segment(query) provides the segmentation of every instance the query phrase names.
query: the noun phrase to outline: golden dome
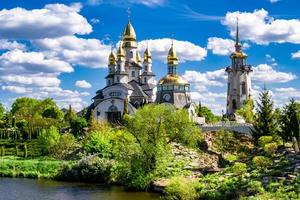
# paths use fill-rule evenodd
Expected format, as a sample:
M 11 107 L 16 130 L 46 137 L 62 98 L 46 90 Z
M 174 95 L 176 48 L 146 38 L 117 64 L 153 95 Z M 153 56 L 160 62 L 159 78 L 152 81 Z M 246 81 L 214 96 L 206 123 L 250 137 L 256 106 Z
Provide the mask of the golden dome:
M 109 56 L 109 60 L 108 58 L 109 65 L 116 65 L 116 57 L 113 51 L 112 50 Z
M 176 53 L 174 49 L 173 42 L 172 45 L 168 53 L 167 60 L 168 65 L 178 65 L 179 61 L 179 60 Z
M 137 47 L 136 38 L 136 34 L 134 29 L 130 21 L 131 20 L 129 20 L 127 25 L 124 31 L 123 36 L 123 48 L 128 47 Z
M 141 56 L 139 52 L 137 52 L 136 55 L 136 60 L 138 64 L 141 64 L 142 61 Z
M 184 85 L 189 83 L 180 76 L 175 74 L 169 74 L 167 75 L 160 80 L 159 83 L 160 85 L 165 84 L 177 84 Z
M 243 59 L 248 57 L 247 54 L 243 53 L 245 52 L 241 52 L 235 51 L 237 52 L 232 53 L 230 57 L 233 58 L 238 58 Z
M 148 47 L 147 47 L 144 53 L 144 62 L 151 63 L 152 61 L 152 56 L 150 51 Z
M 120 45 L 117 52 L 117 58 L 120 59 L 124 59 L 125 58 L 125 54 L 123 49 L 121 45 Z

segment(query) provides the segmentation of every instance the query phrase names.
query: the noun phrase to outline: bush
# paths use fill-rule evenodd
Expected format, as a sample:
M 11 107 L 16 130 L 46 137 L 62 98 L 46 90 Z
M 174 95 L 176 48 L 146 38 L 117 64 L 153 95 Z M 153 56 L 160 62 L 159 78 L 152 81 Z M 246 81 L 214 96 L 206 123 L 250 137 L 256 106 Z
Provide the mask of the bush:
M 47 130 L 43 129 L 40 136 L 38 138 L 38 142 L 39 144 L 42 148 L 42 153 L 45 154 L 52 154 L 55 150 L 55 148 L 58 143 L 60 138 L 60 134 L 58 132 L 57 128 L 53 126 L 52 126 Z
M 111 171 L 112 165 L 112 161 L 107 159 L 100 158 L 96 156 L 88 156 L 83 158 L 79 161 L 73 165 L 67 164 L 63 165 L 61 169 L 57 178 L 61 180 L 74 181 L 94 182 L 101 183 L 108 183 L 110 180 Z
M 58 142 L 54 147 L 52 151 L 53 156 L 56 158 L 60 159 L 64 159 L 71 154 L 76 147 L 76 141 L 75 137 L 71 134 L 65 134 L 61 136 Z
M 275 142 L 270 142 L 272 143 L 265 144 L 264 148 L 263 148 L 265 152 L 269 154 L 273 154 L 277 151 L 278 147 L 277 143 Z
M 70 125 L 72 132 L 75 136 L 81 136 L 83 133 L 83 128 L 87 127 L 88 123 L 87 123 L 86 119 L 85 119 L 81 117 L 76 117 L 76 118 L 71 120 Z
M 90 133 L 89 133 L 86 139 L 85 139 L 83 147 L 86 152 L 92 154 L 98 154 L 100 157 L 109 158 L 112 156 L 112 145 L 110 141 L 109 134 L 100 132 L 92 132 Z
M 259 169 L 263 169 L 267 167 L 271 164 L 271 160 L 269 158 L 262 156 L 255 156 L 252 160 L 253 165 L 257 168 Z
M 245 163 L 237 162 L 232 166 L 232 170 L 234 174 L 238 175 L 242 175 L 247 172 L 247 165 Z
M 169 183 L 165 190 L 166 196 L 167 196 L 166 199 L 171 200 L 190 200 L 197 199 L 197 193 L 195 187 L 195 182 L 194 182 L 183 177 L 172 177 L 174 178 L 170 179 Z
M 269 143 L 273 142 L 273 137 L 271 136 L 261 136 L 258 140 L 258 145 L 262 148 L 264 148 L 265 145 Z

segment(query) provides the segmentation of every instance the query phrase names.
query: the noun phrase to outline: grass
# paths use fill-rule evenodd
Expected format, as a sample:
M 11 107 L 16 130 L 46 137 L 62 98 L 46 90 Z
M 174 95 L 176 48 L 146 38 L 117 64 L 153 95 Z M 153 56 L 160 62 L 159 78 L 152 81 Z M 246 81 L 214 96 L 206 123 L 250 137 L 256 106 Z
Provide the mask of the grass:
M 12 156 L 3 156 L 5 157 L 0 157 L 0 176 L 5 177 L 16 177 L 37 178 L 53 178 L 56 176 L 61 165 L 61 164 L 66 161 L 61 161 L 45 157 L 32 159 L 18 157 Z

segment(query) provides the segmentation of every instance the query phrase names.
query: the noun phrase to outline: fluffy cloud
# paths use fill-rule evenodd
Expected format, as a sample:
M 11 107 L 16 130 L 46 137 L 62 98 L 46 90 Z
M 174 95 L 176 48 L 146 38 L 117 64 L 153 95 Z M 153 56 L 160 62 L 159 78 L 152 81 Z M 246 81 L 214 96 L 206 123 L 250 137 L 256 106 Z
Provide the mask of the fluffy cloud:
M 207 49 L 212 50 L 212 53 L 218 55 L 229 55 L 233 52 L 235 51 L 235 41 L 230 39 L 226 39 L 215 37 L 210 37 L 208 40 Z M 250 44 L 244 43 L 243 46 L 244 49 L 248 48 Z
M 253 42 L 258 44 L 262 44 L 266 45 L 273 42 L 278 43 L 282 43 L 287 42 L 300 44 L 300 21 L 297 19 L 292 19 L 288 20 L 282 19 L 275 19 L 269 15 L 267 11 L 263 9 L 260 9 L 253 12 L 228 12 L 225 17 L 225 19 L 221 22 L 228 27 L 232 36 L 234 36 L 236 31 L 236 18 L 238 15 L 239 19 L 240 34 L 243 39 L 249 40 Z
M 4 91 L 11 92 L 11 93 L 24 94 L 32 91 L 31 90 L 31 89 L 25 87 L 17 86 L 3 86 L 0 88 Z
M 107 67 L 107 61 L 108 57 L 111 47 L 108 45 L 103 44 L 100 40 L 94 39 L 87 39 L 79 38 L 75 36 L 67 36 L 54 39 L 42 39 L 33 41 L 33 45 L 49 57 L 58 58 L 65 61 L 75 65 L 79 65 L 94 68 L 103 68 Z
M 69 63 L 55 59 L 48 59 L 43 53 L 39 52 L 24 52 L 20 50 L 13 50 L 5 53 L 0 56 L 0 76 L 5 73 L 5 74 L 9 73 L 13 74 L 18 73 L 24 73 L 22 74 L 31 73 L 40 73 L 38 72 L 50 73 L 73 72 L 73 68 L 72 67 Z
M 52 86 L 59 86 L 61 82 L 56 76 L 51 76 L 43 74 L 39 73 L 41 74 L 30 74 L 25 76 L 23 75 L 11 75 L 13 74 L 2 76 L 4 77 L 0 77 L 1 80 L 8 83 L 9 84 L 14 83 L 26 85 L 41 86 L 41 87 Z
M 204 59 L 207 55 L 207 51 L 206 49 L 187 41 L 181 41 L 175 40 L 173 41 L 175 50 L 181 62 L 190 61 L 200 61 Z M 149 44 L 151 51 L 153 59 L 158 59 L 164 61 L 166 61 L 167 55 L 169 50 L 171 46 L 171 39 L 167 38 L 162 38 L 164 39 L 159 39 L 145 40 L 141 41 L 138 46 L 140 50 L 145 49 L 146 49 L 147 45 L 148 44 Z
M 75 86 L 81 88 L 91 88 L 92 86 L 90 83 L 85 80 L 80 80 L 75 82 Z
M 98 5 L 107 3 L 108 4 L 112 4 L 120 6 L 121 5 L 125 6 L 129 4 L 141 4 L 149 7 L 153 7 L 160 6 L 164 4 L 165 4 L 165 0 L 108 0 L 89 0 L 86 2 L 90 5 Z
M 15 50 L 13 49 L 25 50 L 26 48 L 27 47 L 23 44 L 19 43 L 15 41 L 11 41 L 3 39 L 0 39 L 0 50 Z
M 87 34 L 92 32 L 92 27 L 84 17 L 79 14 L 81 8 L 81 4 L 76 3 L 69 6 L 62 4 L 47 4 L 44 8 L 40 9 L 27 10 L 23 8 L 16 8 L 8 10 L 4 9 L 0 11 L 0 37 L 8 39 L 27 39 L 50 38 L 61 37 L 61 36 L 77 34 L 82 35 Z
M 291 54 L 291 55 L 293 59 L 300 59 L 300 51 L 296 52 Z
M 253 81 L 271 83 L 283 83 L 288 82 L 297 78 L 297 76 L 289 72 L 289 73 L 277 71 L 271 66 L 266 64 L 261 64 L 253 68 L 254 73 L 253 71 L 252 79 Z

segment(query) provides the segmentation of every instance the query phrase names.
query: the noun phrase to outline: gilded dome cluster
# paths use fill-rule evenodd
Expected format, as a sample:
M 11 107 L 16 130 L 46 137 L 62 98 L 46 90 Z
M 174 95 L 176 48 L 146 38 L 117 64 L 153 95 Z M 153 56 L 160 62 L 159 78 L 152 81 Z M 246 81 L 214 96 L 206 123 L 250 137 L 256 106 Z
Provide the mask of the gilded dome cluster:
M 124 31 L 123 34 L 123 44 L 122 46 L 123 48 L 128 47 L 136 48 L 137 46 L 136 38 L 136 34 L 134 29 L 129 19 L 127 26 L 126 26 Z

